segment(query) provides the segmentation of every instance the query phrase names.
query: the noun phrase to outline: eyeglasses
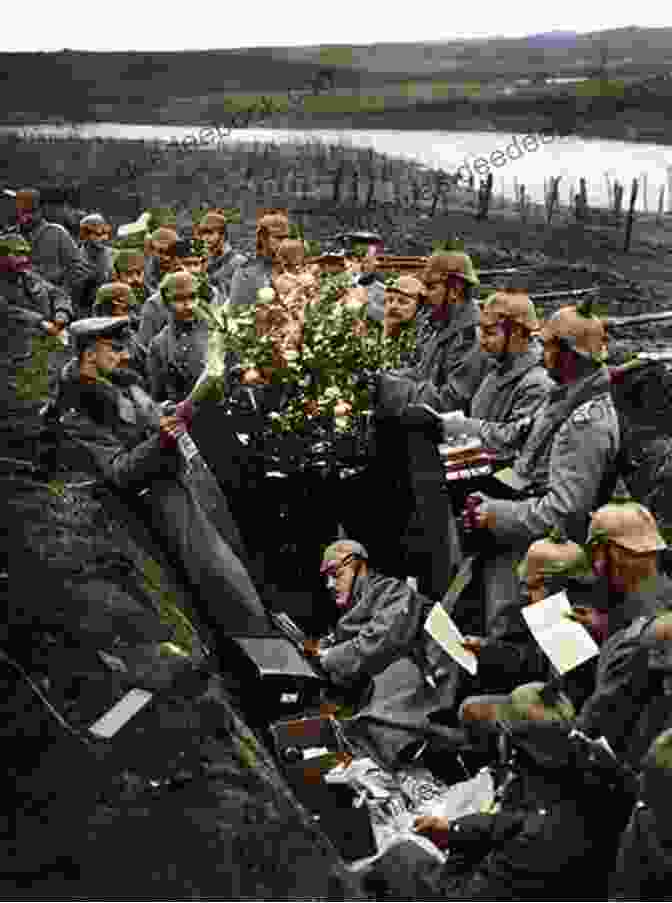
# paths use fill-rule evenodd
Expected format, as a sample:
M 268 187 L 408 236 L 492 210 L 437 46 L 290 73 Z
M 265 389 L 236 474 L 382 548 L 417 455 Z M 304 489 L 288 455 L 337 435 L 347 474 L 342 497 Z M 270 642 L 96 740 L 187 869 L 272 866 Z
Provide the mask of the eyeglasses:
M 324 565 L 322 569 L 322 576 L 326 578 L 334 578 L 338 577 L 342 570 L 350 564 L 354 560 L 355 556 L 352 553 L 340 561 L 331 561 Z

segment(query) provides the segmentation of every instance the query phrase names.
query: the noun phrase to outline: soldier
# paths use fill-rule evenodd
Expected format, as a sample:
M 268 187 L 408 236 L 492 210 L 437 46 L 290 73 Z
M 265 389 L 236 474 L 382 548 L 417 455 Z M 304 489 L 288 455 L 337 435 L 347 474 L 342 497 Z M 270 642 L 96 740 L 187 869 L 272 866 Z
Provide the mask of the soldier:
M 411 368 L 393 373 L 382 380 L 378 406 L 380 412 L 397 415 L 403 413 L 408 402 L 426 402 L 441 412 L 466 407 L 480 384 L 489 361 L 478 345 L 479 306 L 471 297 L 472 291 L 479 283 L 470 258 L 462 252 L 441 252 L 430 256 L 422 278 L 427 293 L 426 302 L 418 316 L 417 363 Z
M 63 414 L 60 421 L 66 436 L 88 452 L 96 469 L 113 487 L 136 495 L 154 532 L 160 537 L 170 555 L 182 565 L 198 601 L 196 607 L 206 623 L 225 633 L 266 631 L 269 623 L 255 588 L 242 561 L 246 554 L 226 502 L 213 479 L 194 481 L 177 445 L 190 421 L 189 406 L 178 406 L 175 415 L 166 417 L 139 386 L 134 372 L 120 368 L 127 349 L 128 320 L 123 318 L 93 318 L 76 322 L 72 328 L 78 355 L 78 367 L 61 389 Z
M 80 222 L 88 213 L 80 207 L 80 191 L 77 185 L 69 185 L 61 187 L 44 186 L 40 192 L 45 211 L 46 218 L 51 222 L 62 225 L 69 233 L 76 242 L 80 240 Z
M 135 302 L 133 292 L 129 285 L 122 282 L 114 282 L 103 285 L 98 289 L 93 307 L 93 317 L 123 317 L 128 319 L 130 327 L 128 341 L 128 355 L 122 360 L 121 367 L 131 367 L 140 377 L 144 385 L 146 374 L 146 350 L 139 344 L 132 328 L 131 309 Z
M 83 218 L 80 224 L 80 238 L 84 272 L 81 283 L 78 287 L 75 303 L 80 317 L 90 315 L 95 296 L 99 287 L 111 281 L 112 276 L 114 255 L 112 249 L 105 244 L 110 232 L 110 226 L 101 214 L 94 213 Z
M 567 538 L 580 542 L 584 539 L 589 513 L 599 502 L 601 494 L 614 490 L 605 483 L 612 475 L 619 448 L 619 425 L 609 388 L 609 375 L 601 360 L 605 329 L 599 318 L 579 313 L 573 306 L 559 309 L 543 326 L 544 364 L 557 385 L 537 413 L 535 424 L 515 464 L 508 483 L 523 496 L 522 500 L 494 499 L 481 494 L 473 496 L 478 506 L 464 515 L 465 528 L 488 529 L 495 545 L 484 564 L 486 626 L 503 604 L 515 604 L 521 590 L 513 568 L 514 562 L 523 558 L 530 544 L 557 528 Z
M 144 302 L 140 315 L 140 325 L 138 331 L 138 341 L 144 346 L 148 348 L 152 340 L 170 320 L 168 309 L 164 303 L 157 283 L 156 288 Z M 170 247 L 169 252 L 165 252 L 162 259 L 162 278 L 169 273 L 184 269 L 186 264 L 191 263 L 192 269 L 202 270 L 202 262 L 199 257 L 198 265 L 194 267 L 194 253 L 191 241 L 177 239 L 176 233 L 172 233 L 175 237 L 175 241 Z M 160 232 L 170 232 L 170 230 L 161 229 L 152 234 L 156 235 Z M 214 293 L 213 297 L 216 301 L 219 297 Z
M 419 307 L 426 297 L 426 290 L 422 282 L 414 277 L 402 276 L 386 287 L 384 297 L 383 335 L 387 338 L 399 338 L 407 325 L 415 323 Z
M 209 211 L 201 220 L 197 228 L 197 237 L 202 239 L 206 245 L 208 257 L 207 264 L 207 275 L 209 283 L 218 290 L 223 300 L 227 300 L 231 295 L 232 280 L 237 269 L 247 264 L 247 257 L 234 251 L 228 239 L 226 218 L 216 211 Z
M 62 288 L 70 295 L 77 291 L 83 278 L 82 255 L 72 238 L 63 226 L 45 221 L 40 192 L 34 189 L 22 189 L 16 193 L 17 222 L 20 230 L 31 244 L 33 266 L 43 277 L 57 287 Z
M 273 265 L 281 242 L 289 238 L 289 223 L 287 213 L 278 211 L 258 217 L 256 233 L 256 259 L 237 269 L 233 277 L 230 296 L 231 304 L 256 304 L 257 293 L 260 288 L 271 286 Z
M 208 340 L 208 323 L 195 316 L 193 305 L 196 297 L 196 280 L 190 273 L 182 272 L 165 275 L 161 283 L 161 297 L 169 313 L 169 321 L 151 342 L 148 350 L 147 369 L 150 393 L 156 402 L 172 401 L 176 403 L 183 400 L 191 391 L 207 362 Z
M 160 227 L 148 236 L 146 240 L 145 265 L 145 282 L 149 294 L 155 293 L 162 277 L 174 269 L 176 260 L 178 236 L 174 228 Z
M 596 586 L 592 593 L 603 612 L 602 617 L 589 619 L 603 642 L 597 666 L 594 690 L 581 707 L 577 717 L 571 700 L 556 693 L 561 703 L 556 709 L 561 718 L 594 737 L 604 735 L 618 756 L 627 753 L 648 692 L 649 650 L 668 639 L 670 616 L 655 618 L 659 609 L 670 607 L 672 587 L 668 579 L 658 572 L 657 553 L 667 547 L 650 512 L 636 502 L 603 505 L 591 517 L 588 541 L 593 546 L 592 559 L 593 573 L 604 580 L 604 593 Z M 490 722 L 497 720 L 553 720 L 555 708 L 546 706 L 540 696 L 538 684 L 518 688 L 511 697 L 474 698 L 465 700 L 461 713 L 466 724 Z M 580 565 L 583 551 L 575 543 L 569 543 L 554 559 Z M 575 618 L 585 623 L 589 620 L 580 613 Z
M 494 366 L 486 376 L 471 402 L 470 418 L 465 418 L 461 411 L 443 414 L 443 431 L 446 438 L 462 435 L 478 437 L 484 445 L 495 450 L 504 457 L 511 457 L 523 445 L 537 410 L 545 400 L 554 384 L 543 366 L 539 350 L 531 344 L 531 335 L 540 328 L 534 307 L 527 294 L 498 292 L 483 302 L 480 323 L 480 341 L 482 350 L 494 359 Z
M 44 365 L 39 361 L 44 355 L 48 355 L 47 372 L 48 386 L 41 383 L 38 372 L 31 373 L 31 368 L 26 365 L 21 376 L 24 380 L 31 375 L 38 380 L 33 388 L 37 394 L 33 402 L 45 401 L 46 397 L 55 393 L 59 370 L 69 357 L 69 353 L 61 344 L 52 342 L 54 338 L 62 337 L 63 331 L 72 318 L 72 305 L 69 297 L 60 289 L 48 282 L 31 268 L 31 245 L 17 234 L 10 234 L 0 238 L 0 302 L 11 322 L 29 323 L 32 331 L 30 346 L 23 349 L 22 354 L 26 364 L 32 359 L 33 365 L 39 369 Z M 6 335 L 11 335 L 14 330 L 10 326 Z M 16 383 L 13 389 L 7 388 L 16 394 Z
M 147 297 L 144 280 L 144 254 L 138 250 L 118 250 L 114 252 L 112 282 L 122 282 L 130 287 L 132 294 L 130 301 L 129 314 L 131 329 L 137 333 L 140 326 L 140 313 Z

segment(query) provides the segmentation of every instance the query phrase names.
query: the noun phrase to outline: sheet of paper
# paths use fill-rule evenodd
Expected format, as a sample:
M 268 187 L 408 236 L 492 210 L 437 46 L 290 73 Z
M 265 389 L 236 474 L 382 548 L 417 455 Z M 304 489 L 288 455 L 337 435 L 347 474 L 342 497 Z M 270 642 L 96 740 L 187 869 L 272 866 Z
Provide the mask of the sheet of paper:
M 472 653 L 462 648 L 463 637 L 452 618 L 448 615 L 440 603 L 436 603 L 431 610 L 425 624 L 425 630 L 444 650 L 451 658 L 473 675 L 477 674 L 478 662 L 476 656 Z
M 130 691 L 103 716 L 90 726 L 89 731 L 99 737 L 107 739 L 111 738 L 152 699 L 153 693 L 135 687 Z
M 548 597 L 537 603 L 523 607 L 522 613 L 533 636 L 559 674 L 565 674 L 599 654 L 599 649 L 585 627 L 565 617 L 572 609 L 565 592 L 560 592 Z
M 495 472 L 493 476 L 498 480 L 507 486 L 517 491 L 524 489 L 526 484 L 517 476 L 511 467 L 505 467 Z

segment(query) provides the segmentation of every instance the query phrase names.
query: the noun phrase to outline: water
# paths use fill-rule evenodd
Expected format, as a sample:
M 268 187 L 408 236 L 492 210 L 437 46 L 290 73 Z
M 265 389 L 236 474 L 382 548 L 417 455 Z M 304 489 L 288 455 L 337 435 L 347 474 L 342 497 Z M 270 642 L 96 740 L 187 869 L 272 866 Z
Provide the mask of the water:
M 495 131 L 481 132 L 362 130 L 334 129 L 305 130 L 255 128 L 234 131 L 223 143 L 239 141 L 318 141 L 350 144 L 358 148 L 372 148 L 377 152 L 409 158 L 429 167 L 439 167 L 451 173 L 461 167 L 466 176 L 472 170 L 477 186 L 480 177 L 493 173 L 495 193 L 512 199 L 517 186 L 524 185 L 528 196 L 535 202 L 544 202 L 544 181 L 551 176 L 560 176 L 560 202 L 566 205 L 578 190 L 579 178 L 586 177 L 589 204 L 594 207 L 609 206 L 606 175 L 625 184 L 624 205 L 627 209 L 632 179 L 646 175 L 646 186 L 640 181 L 637 210 L 657 210 L 659 188 L 667 185 L 669 167 L 672 180 L 672 146 L 597 139 L 544 136 L 544 143 L 524 136 Z M 202 126 L 130 125 L 114 123 L 86 124 L 77 129 L 77 136 L 155 141 L 197 142 L 203 131 Z M 15 131 L 60 135 L 73 133 L 67 126 L 45 125 L 25 128 L 0 127 L 1 132 Z M 666 186 L 665 209 L 672 212 L 672 204 Z

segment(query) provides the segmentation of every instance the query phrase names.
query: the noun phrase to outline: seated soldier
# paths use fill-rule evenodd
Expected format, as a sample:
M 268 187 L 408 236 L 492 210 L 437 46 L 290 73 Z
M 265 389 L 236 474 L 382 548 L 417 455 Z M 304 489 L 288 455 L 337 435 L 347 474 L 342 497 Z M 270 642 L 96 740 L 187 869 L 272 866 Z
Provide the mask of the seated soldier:
M 580 542 L 585 536 L 589 512 L 600 502 L 607 478 L 611 478 L 619 448 L 619 425 L 609 388 L 609 374 L 601 359 L 605 330 L 602 321 L 573 307 L 559 309 L 543 326 L 544 364 L 557 385 L 537 412 L 534 425 L 507 481 L 522 496 L 522 500 L 497 499 L 482 495 L 475 495 L 476 507 L 464 513 L 465 529 L 488 530 L 482 540 L 493 545 L 484 562 L 486 626 L 502 605 L 515 603 L 521 589 L 511 563 L 524 557 L 531 543 L 556 529 L 565 537 Z
M 369 569 L 367 552 L 361 544 L 353 540 L 343 539 L 331 544 L 324 552 L 321 571 L 334 595 L 336 605 L 342 614 L 333 633 L 309 648 L 310 653 L 318 656 L 321 665 L 335 683 L 346 685 L 359 680 L 362 676 L 373 677 L 406 653 L 417 637 L 420 626 L 424 600 L 406 583 L 397 579 L 384 577 Z
M 427 402 L 441 412 L 466 407 L 483 377 L 488 361 L 478 346 L 479 311 L 477 302 L 471 299 L 472 292 L 479 283 L 470 258 L 462 252 L 443 252 L 430 255 L 422 278 L 426 291 L 427 302 L 418 323 L 417 348 L 417 363 L 412 367 L 386 376 L 381 383 L 377 408 L 379 414 L 395 416 L 402 414 L 408 401 Z
M 61 387 L 62 426 L 66 437 L 87 451 L 100 475 L 119 490 L 127 491 L 144 512 L 146 521 L 184 571 L 195 595 L 195 606 L 207 624 L 226 634 L 249 630 L 265 632 L 268 626 L 266 615 L 256 590 L 241 559 L 246 554 L 225 501 L 214 481 L 192 480 L 178 444 L 185 431 L 186 413 L 178 406 L 175 416 L 165 417 L 138 385 L 133 371 L 120 369 L 127 346 L 127 321 L 123 318 L 95 318 L 76 322 L 72 328 L 78 352 L 78 368 Z
M 668 728 L 653 741 L 641 765 L 641 781 L 639 798 L 635 805 L 628 825 L 622 836 L 614 871 L 610 879 L 608 900 L 653 900 L 666 898 L 672 875 L 672 828 L 669 805 L 670 775 L 672 771 L 672 729 Z
M 602 578 L 605 591 L 596 596 L 606 616 L 592 618 L 593 634 L 604 639 L 597 664 L 594 690 L 575 715 L 571 700 L 558 696 L 559 704 L 549 707 L 540 696 L 538 684 L 523 687 L 503 699 L 467 699 L 462 706 L 461 715 L 463 722 L 477 728 L 501 720 L 565 720 L 594 738 L 605 736 L 617 756 L 625 754 L 643 705 L 647 700 L 650 648 L 666 638 L 670 617 L 656 617 L 657 612 L 670 606 L 672 587 L 669 580 L 658 572 L 657 552 L 667 547 L 657 529 L 654 518 L 646 508 L 634 502 L 607 504 L 592 515 L 588 542 L 593 544 L 592 567 L 595 575 Z M 571 543 L 561 555 L 580 564 L 581 549 Z M 580 612 L 579 617 L 584 624 L 588 618 Z M 600 593 L 597 586 L 592 593 Z
M 522 445 L 530 430 L 535 413 L 547 397 L 553 386 L 553 381 L 543 366 L 540 352 L 531 342 L 531 335 L 540 328 L 533 305 L 527 293 L 497 292 L 483 302 L 480 318 L 480 348 L 493 359 L 494 365 L 478 388 L 470 406 L 470 417 L 465 418 L 460 410 L 443 415 L 445 439 L 460 435 L 477 436 L 486 447 L 493 449 L 506 458 L 512 458 Z
M 134 297 L 130 286 L 122 282 L 113 282 L 101 286 L 97 292 L 92 312 L 94 317 L 121 317 L 128 318 L 130 325 L 130 312 Z M 128 340 L 128 354 L 122 358 L 121 367 L 130 367 L 144 382 L 146 374 L 146 352 L 138 342 L 132 330 L 130 330 Z
M 160 290 L 161 297 L 170 317 L 169 321 L 150 343 L 147 358 L 147 371 L 151 397 L 158 402 L 170 401 L 177 403 L 185 398 L 195 385 L 207 362 L 208 338 L 208 325 L 206 321 L 197 317 L 194 311 L 197 284 L 194 277 L 186 272 L 170 273 L 162 279 Z

